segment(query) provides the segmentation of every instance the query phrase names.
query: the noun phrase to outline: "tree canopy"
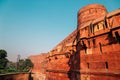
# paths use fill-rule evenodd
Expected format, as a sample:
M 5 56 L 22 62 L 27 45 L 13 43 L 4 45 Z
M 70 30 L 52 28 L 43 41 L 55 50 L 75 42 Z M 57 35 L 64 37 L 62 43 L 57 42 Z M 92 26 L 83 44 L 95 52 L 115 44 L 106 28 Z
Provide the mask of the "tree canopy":
M 7 57 L 7 52 L 4 50 L 0 50 L 0 59 Z
M 26 72 L 30 70 L 31 68 L 32 66 L 33 68 L 33 64 L 30 59 L 24 59 L 26 60 L 20 59 L 18 63 L 18 69 L 21 73 L 21 71 L 24 72 L 25 71 Z
M 0 49 L 0 74 L 8 73 L 15 72 L 28 72 L 33 66 L 33 64 L 30 59 L 26 58 L 28 59 L 21 59 L 17 62 L 11 62 L 6 58 L 7 56 L 7 52 L 5 50 L 1 49 Z
M 0 50 L 0 69 L 5 69 L 8 61 L 9 60 L 5 57 L 7 57 L 7 52 L 4 50 Z

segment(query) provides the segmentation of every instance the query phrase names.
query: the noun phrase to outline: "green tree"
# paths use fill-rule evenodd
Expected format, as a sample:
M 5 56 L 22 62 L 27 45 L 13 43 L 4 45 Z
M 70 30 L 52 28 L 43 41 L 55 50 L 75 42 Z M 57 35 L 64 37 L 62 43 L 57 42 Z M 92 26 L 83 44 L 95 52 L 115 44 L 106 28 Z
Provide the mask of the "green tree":
M 17 72 L 16 63 L 17 62 L 13 62 L 9 61 L 7 64 L 6 68 L 8 73 L 15 72 Z
M 19 62 L 18 71 L 23 72 L 28 72 L 33 66 L 33 64 L 30 59 L 24 59 L 26 60 L 20 59 Z
M 33 67 L 33 64 L 30 59 L 26 59 L 25 62 L 26 66 L 31 67 Z
M 7 52 L 4 50 L 0 50 L 0 59 L 8 57 L 7 56 Z
M 6 58 L 2 58 L 1 60 L 0 58 L 0 69 L 5 69 L 8 61 Z
M 8 61 L 9 60 L 5 57 L 7 57 L 7 52 L 4 50 L 0 50 L 0 69 L 5 69 Z
M 21 58 L 17 64 L 17 67 L 19 72 L 22 72 L 25 67 L 25 61 L 22 59 Z

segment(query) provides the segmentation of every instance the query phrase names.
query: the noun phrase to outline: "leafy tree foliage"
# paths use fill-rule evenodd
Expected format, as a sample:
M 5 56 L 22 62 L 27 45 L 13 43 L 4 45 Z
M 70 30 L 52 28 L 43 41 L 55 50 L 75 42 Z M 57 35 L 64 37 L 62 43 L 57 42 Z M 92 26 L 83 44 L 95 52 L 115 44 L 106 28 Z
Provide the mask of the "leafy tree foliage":
M 7 55 L 7 52 L 4 50 L 0 50 L 0 69 L 5 69 L 8 61 L 8 59 L 6 59 Z
M 7 65 L 6 69 L 8 73 L 17 72 L 17 67 L 15 66 L 17 66 L 16 63 L 17 62 L 13 62 L 9 61 L 7 64 Z
M 0 50 L 0 59 L 7 57 L 7 52 L 4 50 Z
M 30 59 L 24 59 L 26 60 L 20 59 L 22 60 L 19 60 L 18 66 L 19 64 L 18 69 L 20 72 L 28 72 L 31 68 L 32 66 L 33 68 L 33 64 Z
M 19 62 L 12 62 L 8 61 L 7 57 L 6 59 L 7 55 L 7 52 L 4 50 L 0 50 L 0 74 L 10 73 L 15 72 L 28 72 L 33 66 L 33 64 L 30 59 L 26 59 L 24 60 L 25 59 L 20 59 Z
M 25 60 L 26 66 L 31 67 L 33 67 L 33 64 L 30 59 L 27 59 Z
M 5 69 L 8 61 L 6 58 L 2 58 L 1 60 L 0 58 L 0 69 Z

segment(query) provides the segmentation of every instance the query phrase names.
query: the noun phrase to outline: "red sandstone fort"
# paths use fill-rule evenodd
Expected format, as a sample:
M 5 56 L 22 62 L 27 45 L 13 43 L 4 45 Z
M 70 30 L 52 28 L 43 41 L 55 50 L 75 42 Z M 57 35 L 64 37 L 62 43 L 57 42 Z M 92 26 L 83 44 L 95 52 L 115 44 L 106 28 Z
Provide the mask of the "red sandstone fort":
M 68 36 L 55 47 L 47 54 L 45 55 L 31 56 L 30 59 L 33 61 L 34 65 L 33 72 L 38 72 L 45 75 L 46 79 L 47 80 L 120 80 L 120 9 L 118 9 L 112 12 L 108 13 L 106 8 L 103 5 L 99 4 L 91 4 L 81 8 L 78 12 L 78 16 L 77 21 L 78 19 L 77 28 L 76 30 L 75 30 Z M 45 59 L 40 58 L 43 56 L 47 56 L 43 58 Z M 43 66 L 45 67 L 40 67 Z

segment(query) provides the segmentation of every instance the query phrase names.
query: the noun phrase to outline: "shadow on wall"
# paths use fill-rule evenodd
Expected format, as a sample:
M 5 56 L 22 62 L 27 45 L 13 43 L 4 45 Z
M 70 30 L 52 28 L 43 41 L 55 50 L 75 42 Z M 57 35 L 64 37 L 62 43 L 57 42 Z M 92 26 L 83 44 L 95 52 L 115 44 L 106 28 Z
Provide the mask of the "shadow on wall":
M 32 73 L 30 71 L 29 75 L 28 80 L 33 80 Z
M 71 47 L 73 47 L 72 54 L 71 53 L 70 58 L 68 64 L 70 68 L 68 72 L 68 76 L 70 80 L 81 80 L 80 73 L 80 51 L 79 38 L 80 38 L 79 31 L 78 31 L 75 39 L 77 43 L 76 43 L 75 47 L 74 45 Z M 73 49 L 75 48 L 76 50 Z M 74 40 L 73 43 L 74 44 Z

